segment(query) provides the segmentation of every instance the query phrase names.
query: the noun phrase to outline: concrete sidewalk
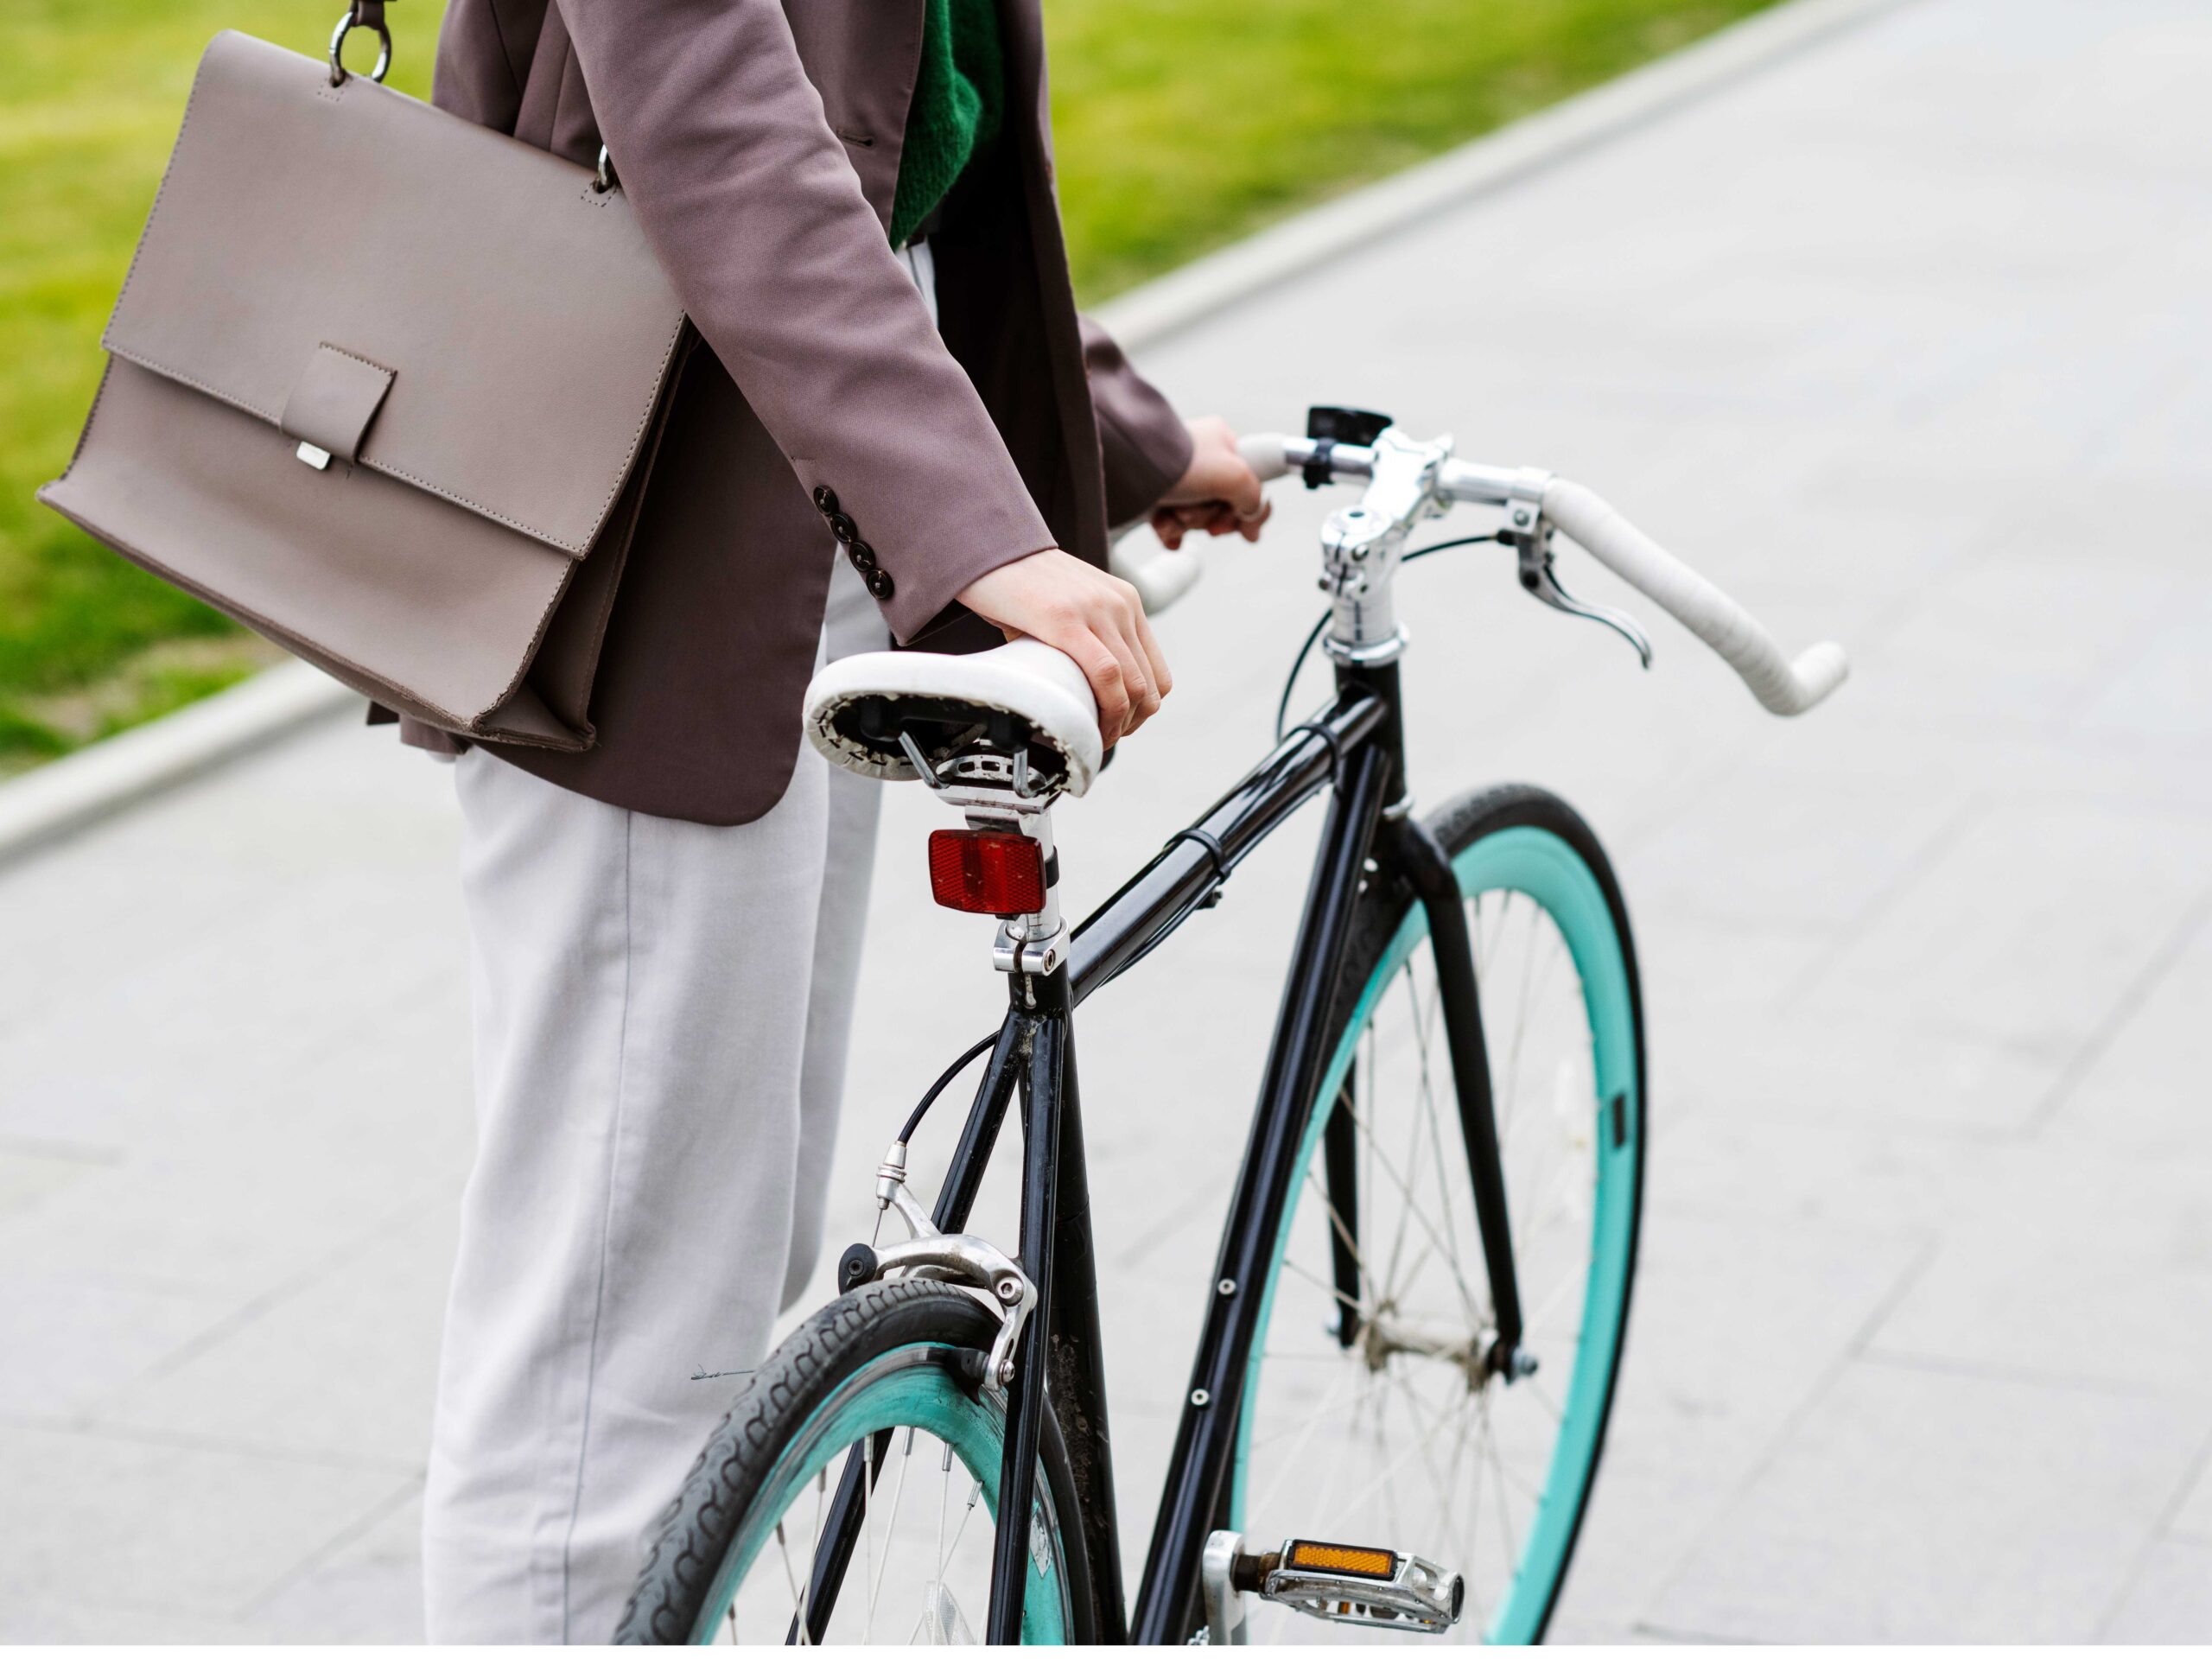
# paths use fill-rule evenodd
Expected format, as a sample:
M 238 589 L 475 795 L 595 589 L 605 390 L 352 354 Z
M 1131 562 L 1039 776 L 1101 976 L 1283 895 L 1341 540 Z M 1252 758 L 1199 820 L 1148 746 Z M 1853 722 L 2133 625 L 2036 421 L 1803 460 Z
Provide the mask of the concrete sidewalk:
M 1918 0 L 1674 115 L 1198 326 L 1147 359 L 1179 397 L 1253 428 L 1294 424 L 1308 400 L 1362 402 L 1481 456 L 1583 477 L 1731 588 L 1790 642 L 1843 639 L 1857 672 L 1834 704 L 1800 724 L 1770 721 L 1702 649 L 1661 622 L 1651 675 L 1612 637 L 1531 606 L 1487 549 L 1411 572 L 1413 763 L 1426 802 L 1497 777 L 1544 781 L 1580 804 L 1620 862 L 1644 958 L 1654 1069 L 1652 1198 L 1621 1399 L 1559 1637 L 1803 1640 L 2212 1638 L 2212 11 L 2162 0 Z M 420 1634 L 412 1534 L 454 1196 L 469 1153 L 465 1001 L 447 777 L 377 733 L 321 728 L 0 874 L 0 1639 L 404 1638 Z M 1269 1018 L 1310 837 L 1288 832 L 1241 872 L 1226 904 L 1086 1011 L 1085 1083 L 1127 1519 L 1147 1518 Z M 1295 496 L 1262 550 L 1231 549 L 1160 631 L 1179 679 L 1169 715 L 1060 825 L 1075 902 L 1096 900 L 1263 743 L 1281 668 L 1313 613 L 1311 533 L 1324 502 Z M 928 906 L 918 839 L 942 815 L 906 790 L 890 798 L 832 1243 L 864 1230 L 873 1160 L 935 1059 L 988 1026 L 1001 993 L 973 925 Z M 1569 583 L 1624 600 L 1571 551 Z

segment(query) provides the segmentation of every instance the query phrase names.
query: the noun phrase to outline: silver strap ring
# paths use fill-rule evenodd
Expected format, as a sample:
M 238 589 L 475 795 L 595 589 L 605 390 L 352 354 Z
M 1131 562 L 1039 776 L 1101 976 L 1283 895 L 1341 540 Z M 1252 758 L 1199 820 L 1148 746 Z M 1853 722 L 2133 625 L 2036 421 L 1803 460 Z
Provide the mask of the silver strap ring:
M 334 87 L 342 85 L 350 75 L 342 62 L 342 45 L 356 25 L 353 10 L 349 9 L 340 20 L 333 34 L 329 53 L 331 84 Z M 379 55 L 369 75 L 372 81 L 383 82 L 391 63 L 392 42 L 389 27 L 379 21 L 373 26 L 379 41 Z
M 604 194 L 614 188 L 618 182 L 610 152 L 603 143 L 598 152 L 594 178 L 591 188 L 595 194 Z

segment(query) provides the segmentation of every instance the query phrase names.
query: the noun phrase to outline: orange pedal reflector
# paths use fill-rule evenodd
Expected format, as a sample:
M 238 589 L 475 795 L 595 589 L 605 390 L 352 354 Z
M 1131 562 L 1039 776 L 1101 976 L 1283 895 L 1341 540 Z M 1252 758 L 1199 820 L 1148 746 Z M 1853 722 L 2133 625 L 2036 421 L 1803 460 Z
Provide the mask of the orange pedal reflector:
M 932 893 L 938 905 L 958 911 L 1009 918 L 1038 912 L 1044 907 L 1046 884 L 1041 849 L 1036 841 L 1017 833 L 967 830 L 932 831 L 928 845 Z
M 1294 1541 L 1285 1556 L 1285 1565 L 1294 1568 L 1343 1573 L 1388 1581 L 1395 1576 L 1399 1557 L 1390 1550 L 1300 1540 Z

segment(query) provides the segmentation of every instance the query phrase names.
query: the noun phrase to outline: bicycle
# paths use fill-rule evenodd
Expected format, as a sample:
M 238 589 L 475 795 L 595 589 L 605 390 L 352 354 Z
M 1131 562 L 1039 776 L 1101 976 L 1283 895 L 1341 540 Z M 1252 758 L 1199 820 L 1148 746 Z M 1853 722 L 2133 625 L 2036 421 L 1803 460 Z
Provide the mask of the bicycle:
M 1325 645 L 1336 695 L 1072 931 L 1058 910 L 1052 804 L 1087 789 L 1103 763 L 1095 708 L 1073 663 L 1031 640 L 969 658 L 880 652 L 831 664 L 809 687 L 808 731 L 833 760 L 872 776 L 918 778 L 967 820 L 930 838 L 938 902 L 1001 919 L 993 955 L 1010 988 L 1004 1023 L 936 1079 L 878 1167 L 878 1211 L 907 1235 L 845 1251 L 836 1299 L 791 1334 L 742 1390 L 664 1519 L 616 1640 L 974 1640 L 1047 1642 L 1243 1643 L 1261 1614 L 1433 1636 L 1477 1624 L 1491 1640 L 1539 1640 L 1564 1581 L 1603 1446 L 1633 1285 L 1649 1121 L 1639 982 L 1624 901 L 1597 837 L 1564 801 L 1526 785 L 1469 793 L 1417 818 L 1403 775 L 1395 576 L 1408 559 L 1479 541 L 1510 546 L 1529 594 L 1650 648 L 1631 617 L 1571 598 L 1554 571 L 1554 531 L 1564 532 L 1713 645 L 1775 713 L 1802 713 L 1841 683 L 1847 664 L 1833 644 L 1789 660 L 1745 611 L 1580 486 L 1538 472 L 1471 465 L 1366 411 L 1316 409 L 1305 436 L 1246 439 L 1256 471 L 1366 486 L 1322 531 Z M 1218 896 L 1241 861 L 1299 806 L 1325 789 L 1331 799 L 1146 1561 L 1132 1607 L 1122 1584 L 1071 1014 Z M 953 1080 L 988 1054 L 942 1190 L 928 1209 L 908 1190 L 907 1147 Z M 988 1161 L 1017 1096 L 1023 1146 L 1018 1250 L 963 1231 Z M 1498 530 L 1408 551 L 1414 528 L 1463 503 L 1499 511 Z M 1164 555 L 1129 574 L 1157 610 L 1195 576 L 1188 554 Z M 1484 1009 L 1512 1011 L 1503 1045 Z

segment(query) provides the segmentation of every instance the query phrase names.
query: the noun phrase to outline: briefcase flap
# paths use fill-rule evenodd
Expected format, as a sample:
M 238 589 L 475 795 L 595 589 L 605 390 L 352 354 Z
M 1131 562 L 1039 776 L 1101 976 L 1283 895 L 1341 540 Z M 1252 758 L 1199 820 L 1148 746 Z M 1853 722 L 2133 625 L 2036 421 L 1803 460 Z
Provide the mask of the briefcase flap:
M 296 450 L 308 465 L 358 465 L 430 493 L 576 557 L 600 536 L 645 439 L 683 329 L 683 312 L 619 188 L 597 192 L 592 172 L 355 75 L 333 88 L 326 65 L 252 38 L 226 31 L 204 54 L 175 153 L 103 344 L 113 354 L 267 422 L 270 443 Z

